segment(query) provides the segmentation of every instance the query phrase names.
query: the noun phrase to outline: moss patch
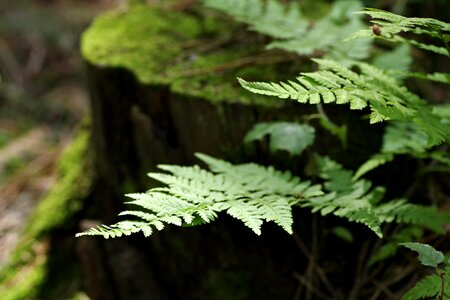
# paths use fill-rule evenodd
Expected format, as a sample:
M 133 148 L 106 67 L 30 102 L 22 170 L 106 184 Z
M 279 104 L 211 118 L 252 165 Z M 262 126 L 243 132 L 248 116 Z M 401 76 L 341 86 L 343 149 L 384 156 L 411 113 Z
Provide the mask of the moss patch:
M 246 92 L 237 84 L 236 76 L 243 76 L 247 78 L 253 74 L 258 74 L 257 80 L 279 80 L 279 67 L 269 64 L 255 66 L 250 63 L 241 65 L 235 63 L 261 53 L 263 46 L 260 41 L 230 41 L 227 46 L 219 45 L 205 51 L 209 44 L 229 35 L 235 25 L 229 25 L 207 17 L 196 17 L 171 11 L 165 11 L 145 5 L 133 5 L 125 11 L 119 10 L 108 12 L 98 17 L 83 35 L 81 50 L 86 60 L 92 64 L 106 67 L 125 68 L 133 72 L 141 83 L 152 85 L 168 85 L 173 93 L 215 101 L 270 106 L 281 106 L 282 102 Z M 283 67 L 283 74 L 289 73 Z
M 166 73 L 167 66 L 172 64 L 174 59 L 181 51 L 182 42 L 197 37 L 200 32 L 200 23 L 192 17 L 184 16 L 174 12 L 169 14 L 157 9 L 151 9 L 144 5 L 133 5 L 126 11 L 119 10 L 108 12 L 96 18 L 92 25 L 82 36 L 81 50 L 84 57 L 93 64 L 105 66 L 123 67 L 133 71 L 139 80 L 144 83 L 155 84 L 168 84 L 170 80 Z M 181 30 L 176 31 L 171 28 L 175 26 Z
M 2 299 L 25 299 L 32 298 L 40 293 L 41 288 L 47 280 L 48 250 L 48 242 L 44 236 L 53 229 L 61 230 L 69 226 L 72 216 L 81 209 L 84 200 L 88 197 L 93 179 L 93 172 L 87 154 L 90 133 L 88 128 L 82 128 L 60 159 L 58 167 L 59 178 L 57 182 L 47 195 L 40 203 L 33 213 L 29 220 L 23 236 L 12 257 L 9 265 L 0 270 L 0 293 Z
M 47 195 L 40 203 L 29 220 L 26 230 L 27 235 L 34 238 L 40 238 L 53 228 L 64 228 L 71 216 L 82 208 L 83 201 L 89 196 L 93 173 L 91 168 L 85 165 L 91 163 L 87 161 L 87 153 L 90 134 L 88 129 L 81 130 L 72 143 L 63 154 L 59 162 L 58 168 L 59 178 L 55 186 L 51 189 Z

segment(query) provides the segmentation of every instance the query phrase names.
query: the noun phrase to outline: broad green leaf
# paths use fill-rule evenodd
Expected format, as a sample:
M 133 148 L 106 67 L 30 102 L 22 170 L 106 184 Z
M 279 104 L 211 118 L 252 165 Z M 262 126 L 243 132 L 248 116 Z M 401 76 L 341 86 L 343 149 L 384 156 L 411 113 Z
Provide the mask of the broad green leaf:
M 273 153 L 278 150 L 284 150 L 288 152 L 292 155 L 300 155 L 306 147 L 310 146 L 313 143 L 315 135 L 315 131 L 313 127 L 305 124 L 301 124 L 286 122 L 272 122 L 270 123 L 258 123 L 253 128 L 246 136 L 243 141 L 247 143 L 263 139 L 266 135 L 270 136 L 270 149 Z
M 409 242 L 399 244 L 410 249 L 414 251 L 418 252 L 419 256 L 418 258 L 421 263 L 426 266 L 435 267 L 436 267 L 441 263 L 444 261 L 444 254 L 441 252 L 436 250 L 431 246 L 427 244 L 418 243 L 414 242 Z

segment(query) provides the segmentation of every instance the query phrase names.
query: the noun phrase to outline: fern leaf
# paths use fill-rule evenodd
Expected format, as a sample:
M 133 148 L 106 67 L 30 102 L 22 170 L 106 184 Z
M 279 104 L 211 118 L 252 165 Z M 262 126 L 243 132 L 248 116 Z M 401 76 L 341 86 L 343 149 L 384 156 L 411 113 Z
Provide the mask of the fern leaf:
M 354 0 L 341 0 L 333 3 L 330 13 L 313 24 L 303 15 L 297 2 L 290 2 L 287 6 L 276 0 L 253 0 L 249 1 L 235 0 L 202 0 L 205 6 L 221 11 L 233 17 L 237 20 L 248 24 L 250 29 L 277 39 L 267 46 L 268 50 L 275 48 L 297 53 L 301 55 L 310 55 L 317 51 L 330 52 L 328 57 L 338 60 L 347 65 L 351 64 L 353 60 L 367 59 L 371 44 L 369 39 L 344 43 L 341 41 L 349 34 L 364 27 L 360 18 L 351 14 L 361 9 L 361 2 Z
M 203 4 L 207 7 L 215 9 L 230 15 L 239 21 L 246 23 L 250 25 L 250 29 L 273 37 L 286 39 L 296 37 L 303 34 L 307 29 L 309 23 L 307 19 L 303 17 L 298 4 L 293 2 L 286 6 L 275 0 L 269 0 L 265 5 L 264 1 L 256 0 L 249 0 L 245 1 L 239 0 L 202 0 Z
M 374 155 L 367 161 L 361 165 L 355 173 L 353 177 L 353 180 L 357 180 L 363 176 L 365 174 L 381 165 L 393 160 L 394 156 L 390 153 L 380 153 Z
M 435 72 L 437 73 L 428 74 L 417 72 L 406 72 L 402 73 L 399 73 L 405 76 L 412 77 L 420 79 L 428 80 L 436 82 L 444 83 L 445 84 L 450 85 L 450 74 L 448 73 L 441 73 Z
M 381 149 L 382 153 L 391 153 L 395 154 L 408 153 L 423 153 L 427 148 L 427 136 L 417 129 L 419 128 L 413 124 L 415 123 L 399 122 L 391 122 L 386 128 L 385 135 L 384 133 L 382 147 Z
M 378 9 L 372 8 L 368 8 L 358 13 L 363 14 L 367 14 L 372 18 L 386 21 L 382 24 L 392 24 L 397 31 L 397 32 L 404 31 L 414 31 L 418 27 L 422 29 L 424 33 L 433 32 L 436 30 L 446 31 L 450 31 L 450 24 L 435 19 L 429 18 L 409 18 L 399 15 Z
M 127 194 L 133 200 L 126 203 L 136 209 L 123 211 L 120 215 L 135 218 L 137 221 L 122 221 L 110 226 L 101 226 L 76 235 L 100 235 L 106 238 L 142 232 L 147 236 L 155 230 L 162 230 L 165 224 L 171 224 L 179 226 L 186 224 L 190 225 L 198 223 L 199 218 L 204 222 L 208 223 L 216 218 L 218 213 L 224 211 L 242 222 L 257 234 L 261 234 L 261 227 L 264 222 L 274 222 L 288 232 L 292 233 L 292 217 L 291 206 L 296 195 L 303 193 L 306 199 L 323 195 L 320 186 L 314 185 L 307 181 L 301 182 L 299 178 L 294 176 L 289 172 L 278 171 L 271 167 L 265 167 L 254 164 L 235 165 L 203 154 L 195 154 L 209 166 L 212 172 L 207 171 L 196 166 L 188 167 L 168 165 L 160 165 L 159 168 L 169 173 L 150 173 L 149 176 L 167 185 L 166 187 L 152 189 L 145 193 Z
M 416 283 L 416 285 L 405 294 L 402 296 L 401 300 L 415 300 L 435 298 L 439 295 L 442 288 L 442 280 L 440 276 L 436 274 L 431 274 Z M 444 273 L 445 273 L 444 278 L 444 291 L 445 297 L 448 297 L 450 293 L 450 285 L 448 284 L 450 281 L 450 267 L 446 267 Z
M 371 182 L 364 180 L 360 180 L 356 182 L 352 182 L 352 172 L 344 169 L 341 165 L 332 160 L 327 157 L 323 157 L 316 155 L 316 159 L 319 172 L 319 176 L 325 180 L 324 186 L 329 193 L 306 200 L 299 199 L 298 205 L 304 207 L 310 207 L 313 212 L 319 212 L 323 215 L 331 214 L 348 219 L 350 221 L 364 224 L 381 237 L 382 234 L 380 226 L 382 221 L 374 209 L 374 205 L 382 195 L 377 188 L 371 190 Z
M 228 214 L 237 219 L 242 221 L 248 227 L 253 230 L 256 234 L 261 235 L 261 226 L 263 222 L 262 214 L 258 210 L 257 206 L 253 205 L 253 203 L 249 203 L 245 201 L 227 201 L 215 205 L 221 210 L 226 210 Z M 289 214 L 291 213 L 289 210 Z
M 427 35 L 433 38 L 440 39 L 443 44 L 447 46 L 448 40 L 448 34 L 450 31 L 450 24 L 435 19 L 427 18 L 409 18 L 392 13 L 372 8 L 368 8 L 358 13 L 362 14 L 366 14 L 373 18 L 371 22 L 375 24 L 380 28 L 379 32 L 375 34 L 369 30 L 362 30 L 352 35 L 349 40 L 356 38 L 367 37 L 374 37 L 392 41 L 393 42 L 408 43 L 422 49 L 450 57 L 450 50 L 446 47 L 441 47 L 431 44 L 425 44 L 412 39 L 407 39 L 399 36 L 400 33 L 407 32 L 413 33 L 419 35 Z
M 402 81 L 408 75 L 406 75 L 410 68 L 412 61 L 411 51 L 411 47 L 407 44 L 401 44 L 401 45 L 388 52 L 382 54 L 377 56 L 372 62 L 374 66 L 380 69 L 386 70 L 390 76 L 394 77 L 398 81 L 401 83 Z
M 403 223 L 423 226 L 432 230 L 437 233 L 443 234 L 445 232 L 444 227 L 445 225 L 450 223 L 450 213 L 444 212 L 439 212 L 436 207 L 430 206 L 420 205 L 409 203 L 404 199 L 400 199 L 396 200 L 393 200 L 384 204 L 380 205 L 375 208 L 375 211 L 379 216 L 382 222 L 390 222 L 395 221 L 398 223 Z
M 268 221 L 272 221 L 281 227 L 286 231 L 292 235 L 292 229 L 293 219 L 289 216 L 291 216 L 291 205 L 285 198 L 281 198 L 276 196 L 273 197 L 269 196 L 264 198 L 264 200 L 258 203 L 254 203 L 259 206 L 259 211 L 263 214 L 263 218 Z
M 364 63 L 356 63 L 360 71 L 359 74 L 340 64 L 333 61 L 321 59 L 314 59 L 320 66 L 322 70 L 302 74 L 295 83 L 291 81 L 280 83 L 248 82 L 240 78 L 238 80 L 242 87 L 253 93 L 278 97 L 284 99 L 292 99 L 300 102 L 313 104 L 321 102 L 326 103 L 334 102 L 337 104 L 350 103 L 350 109 L 361 109 L 368 105 L 372 111 L 370 122 L 374 123 L 384 120 L 400 120 L 415 123 L 422 132 L 427 135 L 427 147 L 442 143 L 450 137 L 450 128 L 444 124 L 439 116 L 433 113 L 431 108 L 424 101 L 401 85 L 385 71 Z

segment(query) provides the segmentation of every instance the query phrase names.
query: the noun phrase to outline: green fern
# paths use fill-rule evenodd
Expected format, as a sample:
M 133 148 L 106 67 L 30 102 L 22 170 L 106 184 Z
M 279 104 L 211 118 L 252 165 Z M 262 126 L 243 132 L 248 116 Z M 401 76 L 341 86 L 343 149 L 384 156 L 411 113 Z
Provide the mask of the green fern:
M 355 0 L 345 0 L 337 1 L 332 5 L 330 13 L 321 19 L 313 23 L 304 16 L 296 2 L 291 2 L 286 6 L 275 0 L 264 1 L 260 0 L 202 0 L 205 6 L 218 10 L 232 16 L 237 20 L 248 24 L 251 30 L 267 35 L 276 39 L 267 46 L 268 49 L 281 49 L 303 55 L 311 55 L 317 51 L 326 52 L 326 58 L 337 60 L 347 65 L 356 60 L 367 59 L 371 45 L 371 41 L 367 39 L 363 40 L 354 40 L 347 42 L 341 42 L 345 37 L 354 32 L 364 28 L 361 19 L 352 14 L 362 8 L 360 2 Z
M 309 24 L 308 20 L 303 16 L 297 3 L 293 2 L 286 6 L 275 0 L 264 1 L 258 0 L 202 0 L 203 4 L 207 7 L 215 9 L 232 16 L 238 21 L 249 24 L 251 30 L 259 32 L 266 35 L 281 39 L 288 39 L 300 36 L 307 31 Z
M 439 116 L 433 113 L 432 108 L 423 100 L 400 85 L 384 71 L 365 63 L 355 63 L 361 72 L 358 73 L 334 61 L 319 59 L 313 59 L 323 70 L 304 73 L 294 81 L 276 83 L 256 82 L 248 82 L 238 77 L 238 79 L 242 87 L 254 93 L 278 97 L 284 99 L 292 99 L 302 103 L 318 104 L 322 103 L 350 104 L 350 109 L 362 109 L 369 106 L 372 112 L 370 116 L 370 122 L 375 123 L 385 120 L 401 120 L 415 123 L 428 137 L 428 145 L 432 146 L 446 141 L 450 135 L 450 128 L 444 124 Z
M 355 174 L 353 179 L 356 180 L 368 172 L 380 166 L 393 160 L 395 155 L 404 154 L 408 154 L 423 158 L 424 157 L 428 156 L 427 150 L 428 148 L 428 138 L 423 132 L 419 131 L 417 126 L 413 123 L 395 121 L 389 123 L 385 130 L 382 146 L 380 152 L 375 154 L 359 167 Z
M 371 22 L 375 24 L 376 28 L 357 31 L 350 39 L 364 37 L 376 37 L 394 42 L 407 43 L 427 51 L 429 51 L 450 57 L 450 50 L 449 46 L 450 38 L 450 24 L 437 20 L 429 18 L 409 18 L 385 11 L 371 8 L 368 8 L 359 13 L 368 15 L 372 18 Z M 398 35 L 403 32 L 407 32 L 419 35 L 426 35 L 430 37 L 438 39 L 443 45 L 443 47 L 430 44 L 425 44 L 409 38 L 407 39 Z
M 314 185 L 307 181 L 301 183 L 299 178 L 293 176 L 288 172 L 277 171 L 271 167 L 264 167 L 254 164 L 233 165 L 227 162 L 213 158 L 203 154 L 197 154 L 198 158 L 205 162 L 210 168 L 212 172 L 201 169 L 197 166 L 187 167 L 163 165 L 158 167 L 171 174 L 155 173 L 150 173 L 149 176 L 167 185 L 167 187 L 155 188 L 143 194 L 132 194 L 126 195 L 134 200 L 127 203 L 142 209 L 123 212 L 119 215 L 135 216 L 140 221 L 123 221 L 111 226 L 101 226 L 77 235 L 101 235 L 106 238 L 132 234 L 138 232 L 143 232 L 145 236 L 149 236 L 154 229 L 160 230 L 164 228 L 165 223 L 177 225 L 191 224 L 198 218 L 207 223 L 215 219 L 218 213 L 223 211 L 240 220 L 257 234 L 260 234 L 263 221 L 273 221 L 288 232 L 292 234 L 292 222 L 291 203 L 300 192 L 307 198 L 322 194 L 320 186 Z
M 445 268 L 444 287 L 444 298 L 438 298 L 442 287 L 442 278 L 437 274 L 432 274 L 427 276 L 421 280 L 416 283 L 415 286 L 402 296 L 401 300 L 412 300 L 435 299 L 450 299 L 450 267 Z
M 397 200 L 378 205 L 384 194 L 384 189 L 380 187 L 372 188 L 371 182 L 364 180 L 352 181 L 353 173 L 327 157 L 316 156 L 319 177 L 324 180 L 323 189 L 321 185 L 312 185 L 310 181 L 302 181 L 288 172 L 277 171 L 272 167 L 265 167 L 252 163 L 236 165 L 202 154 L 195 154 L 199 159 L 206 163 L 211 171 L 204 170 L 197 166 L 189 167 L 170 165 L 162 165 L 158 167 L 168 173 L 150 173 L 149 176 L 166 185 L 166 187 L 154 188 L 145 193 L 126 195 L 134 200 L 127 203 L 139 209 L 123 211 L 120 215 L 131 216 L 137 220 L 122 221 L 110 226 L 103 225 L 76 235 L 100 235 L 106 238 L 141 232 L 146 236 L 151 235 L 154 229 L 162 230 L 167 223 L 176 225 L 208 223 L 216 218 L 219 212 L 225 212 L 239 220 L 259 235 L 263 222 L 273 222 L 292 234 L 292 206 L 309 207 L 314 212 L 319 212 L 323 215 L 332 214 L 350 221 L 362 223 L 381 237 L 381 223 L 392 222 L 416 224 L 430 228 L 435 231 L 442 233 L 443 225 L 450 222 L 450 214 L 440 214 L 434 207 L 421 206 L 408 203 L 404 200 Z
M 320 212 L 323 216 L 331 213 L 337 216 L 346 218 L 353 222 L 360 222 L 372 229 L 377 235 L 382 236 L 380 225 L 384 223 L 396 222 L 402 224 L 409 224 L 416 225 L 428 228 L 440 234 L 444 233 L 444 225 L 450 223 L 450 214 L 439 212 L 436 207 L 409 203 L 404 199 L 392 200 L 385 203 L 379 204 L 384 195 L 384 188 L 380 187 L 372 188 L 371 182 L 367 180 L 355 180 L 352 172 L 343 168 L 341 165 L 327 157 L 323 157 L 316 155 L 319 171 L 319 176 L 325 180 L 324 187 L 327 194 L 309 199 L 298 199 L 297 204 L 303 207 L 310 207 L 313 212 Z
M 384 133 L 382 146 L 380 152 L 373 155 L 366 162 L 362 164 L 356 172 L 353 179 L 356 180 L 368 172 L 380 166 L 393 160 L 395 155 L 410 155 L 422 159 L 432 159 L 437 163 L 436 167 L 442 166 L 441 170 L 444 171 L 450 172 L 450 159 L 448 152 L 437 150 L 429 151 L 428 138 L 423 132 L 419 131 L 418 127 L 414 123 L 402 122 L 397 121 L 395 122 L 390 122 L 386 128 Z M 433 107 L 433 113 L 437 115 L 440 114 L 442 124 L 446 124 L 445 106 L 443 110 L 435 110 Z
M 438 299 L 447 299 L 450 295 L 450 266 L 450 260 L 446 261 L 443 253 L 434 249 L 431 245 L 413 242 L 408 242 L 398 244 L 418 253 L 419 254 L 418 259 L 422 265 L 431 267 L 435 269 L 434 274 L 428 275 L 420 281 L 402 297 L 402 300 Z M 444 264 L 448 267 L 439 267 L 440 264 Z
M 444 226 L 450 223 L 450 213 L 441 212 L 434 206 L 408 203 L 406 199 L 396 199 L 380 205 L 375 208 L 375 212 L 379 217 L 381 222 L 386 223 L 393 222 L 406 224 L 419 225 L 427 228 L 439 234 L 444 234 L 445 232 Z
M 417 72 L 403 72 L 399 71 L 401 72 L 396 72 L 400 75 L 406 77 L 411 77 L 426 80 L 437 82 L 445 84 L 450 85 L 450 74 L 448 73 L 443 73 L 437 72 L 429 74 Z
M 341 165 L 327 157 L 322 157 L 316 154 L 316 159 L 318 167 L 318 175 L 325 180 L 324 184 L 325 190 L 329 193 L 309 199 L 301 198 L 297 200 L 296 204 L 302 207 L 310 207 L 313 212 L 319 212 L 323 215 L 331 214 L 348 219 L 349 221 L 362 223 L 368 227 L 381 237 L 382 233 L 380 227 L 381 224 L 380 219 L 375 210 L 373 204 L 377 202 L 384 194 L 384 190 L 380 188 L 371 189 L 371 183 L 365 180 L 361 180 L 356 182 L 352 182 L 352 172 L 344 169 Z

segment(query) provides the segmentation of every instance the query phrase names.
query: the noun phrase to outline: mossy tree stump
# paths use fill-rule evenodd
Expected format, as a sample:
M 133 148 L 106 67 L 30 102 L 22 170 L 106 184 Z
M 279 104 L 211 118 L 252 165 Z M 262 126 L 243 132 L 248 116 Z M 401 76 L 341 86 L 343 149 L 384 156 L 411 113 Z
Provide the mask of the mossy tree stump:
M 155 184 L 146 178 L 145 173 L 155 170 L 157 164 L 192 164 L 195 151 L 236 161 L 245 160 L 248 153 L 242 143 L 243 136 L 256 122 L 272 120 L 299 120 L 301 115 L 313 111 L 314 107 L 291 104 L 249 94 L 238 86 L 235 76 L 261 80 L 276 80 L 283 76 L 295 76 L 301 61 L 291 61 L 274 64 L 264 64 L 277 57 L 261 51 L 261 38 L 255 35 L 241 38 L 229 35 L 229 28 L 207 17 L 200 18 L 190 15 L 163 11 L 143 5 L 137 5 L 125 10 L 111 12 L 99 17 L 85 33 L 82 42 L 82 53 L 87 63 L 88 80 L 92 98 L 93 140 L 98 178 L 91 199 L 83 213 L 80 231 L 94 224 L 92 220 L 108 224 L 117 220 L 117 214 L 123 207 L 125 193 L 144 191 Z M 262 237 L 257 236 L 241 223 L 221 215 L 215 223 L 194 228 L 168 228 L 145 239 L 139 236 L 106 241 L 100 238 L 84 237 L 79 239 L 78 250 L 84 272 L 87 292 L 92 299 L 292 299 L 300 283 L 292 274 L 304 272 L 307 261 L 292 237 L 275 226 L 265 224 Z M 295 227 L 305 240 L 311 240 L 309 213 L 295 212 L 302 215 L 296 219 Z M 339 143 L 336 138 L 320 142 L 327 144 Z M 258 66 L 247 64 L 256 55 Z

